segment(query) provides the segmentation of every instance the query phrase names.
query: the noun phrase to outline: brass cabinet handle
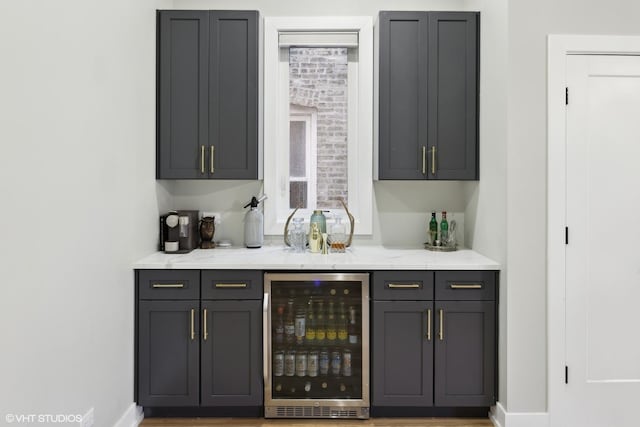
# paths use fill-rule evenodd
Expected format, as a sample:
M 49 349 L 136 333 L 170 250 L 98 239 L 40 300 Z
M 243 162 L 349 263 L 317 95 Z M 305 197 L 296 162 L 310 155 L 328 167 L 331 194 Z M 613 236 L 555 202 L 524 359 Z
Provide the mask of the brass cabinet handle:
M 214 174 L 213 173 L 215 172 L 214 163 L 214 152 L 215 148 L 212 144 L 210 147 L 210 173 Z
M 394 289 L 395 288 L 402 288 L 406 289 L 407 288 L 416 289 L 420 288 L 420 284 L 416 283 L 408 284 L 398 284 L 391 283 L 387 284 L 388 288 Z
M 482 284 L 450 284 L 450 288 L 453 289 L 482 289 Z
M 194 327 L 195 319 L 195 309 L 191 309 L 191 322 L 190 326 L 191 328 L 190 332 L 191 340 L 193 341 L 195 338 L 195 325 Z
M 184 288 L 185 285 L 182 283 L 170 283 L 164 284 L 158 283 L 154 283 L 153 285 L 152 283 L 152 288 Z
M 203 311 L 203 337 L 204 341 L 206 341 L 208 337 L 207 320 L 207 311 L 206 307 Z
M 215 283 L 215 287 L 218 288 L 247 288 L 247 284 L 245 283 Z
M 422 174 L 425 175 L 426 173 L 426 146 L 422 146 Z
M 443 323 L 444 325 L 443 310 L 441 309 L 439 309 L 439 322 L 440 320 L 439 329 L 439 339 L 442 341 L 444 338 Z
M 432 165 L 431 169 L 432 175 L 435 175 L 436 163 L 436 147 L 434 146 L 432 146 Z
M 204 174 L 205 172 L 205 146 L 203 145 L 201 145 L 200 162 L 201 160 L 201 174 Z
M 428 341 L 431 341 L 431 309 L 428 309 L 427 312 L 427 332 L 426 337 Z

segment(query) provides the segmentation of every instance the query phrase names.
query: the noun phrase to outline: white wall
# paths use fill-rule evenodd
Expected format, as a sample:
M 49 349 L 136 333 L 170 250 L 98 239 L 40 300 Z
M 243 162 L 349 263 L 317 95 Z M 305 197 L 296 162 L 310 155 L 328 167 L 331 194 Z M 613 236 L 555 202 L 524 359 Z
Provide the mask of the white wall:
M 499 401 L 505 406 L 508 399 L 507 372 L 508 359 L 507 348 L 507 297 L 510 287 L 506 280 L 506 272 L 508 268 L 506 248 L 506 175 L 507 135 L 507 81 L 506 77 L 508 36 L 507 31 L 507 0 L 469 0 L 465 6 L 472 10 L 479 10 L 481 14 L 480 80 L 480 181 L 466 184 L 465 239 L 467 245 L 501 263 L 499 299 Z
M 546 412 L 546 337 L 544 320 L 546 316 L 546 238 L 546 75 L 547 59 L 546 38 L 548 34 L 639 34 L 640 3 L 635 0 L 544 0 L 533 2 L 525 0 L 509 0 L 509 33 L 508 63 L 509 71 L 509 100 L 507 172 L 507 198 L 508 306 L 508 357 L 507 378 L 509 412 Z
M 1 1 L 0 6 L 0 145 L 0 191 L 2 226 L 0 305 L 0 423 L 4 423 L 6 414 L 83 414 L 91 407 L 95 408 L 95 426 L 113 426 L 133 401 L 133 274 L 130 265 L 136 259 L 155 249 L 158 201 L 165 197 L 154 181 L 155 111 L 155 8 L 163 3 L 151 0 L 37 1 Z

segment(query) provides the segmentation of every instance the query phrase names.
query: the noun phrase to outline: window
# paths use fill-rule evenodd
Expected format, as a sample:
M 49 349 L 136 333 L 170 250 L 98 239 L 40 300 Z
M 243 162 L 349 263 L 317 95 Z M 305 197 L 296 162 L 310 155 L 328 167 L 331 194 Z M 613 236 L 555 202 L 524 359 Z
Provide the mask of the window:
M 296 208 L 311 209 L 310 202 L 315 204 L 317 188 L 317 174 L 316 170 L 317 160 L 317 109 L 295 105 L 290 105 L 289 159 L 289 208 Z
M 356 220 L 355 234 L 372 234 L 372 176 L 373 54 L 373 35 L 371 17 L 265 18 L 265 39 L 264 99 L 270 101 L 264 108 L 264 189 L 270 201 L 265 204 L 265 234 L 282 234 L 285 221 L 294 208 L 300 208 L 298 216 L 309 218 L 313 209 L 334 210 L 344 213 L 340 199 L 345 201 Z

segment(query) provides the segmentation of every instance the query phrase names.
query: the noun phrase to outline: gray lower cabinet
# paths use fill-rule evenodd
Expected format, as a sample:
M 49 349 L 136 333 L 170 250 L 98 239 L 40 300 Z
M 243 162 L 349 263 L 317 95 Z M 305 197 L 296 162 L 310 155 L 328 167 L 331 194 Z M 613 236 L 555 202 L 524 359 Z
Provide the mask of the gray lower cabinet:
M 439 329 L 435 347 L 435 368 L 434 372 L 435 390 L 434 402 L 436 406 L 452 407 L 459 406 L 489 406 L 495 403 L 494 389 L 496 356 L 495 348 L 495 303 L 491 301 L 436 301 L 435 312 L 438 317 L 436 322 Z
M 139 301 L 138 311 L 138 404 L 145 406 L 199 406 L 199 366 L 200 358 L 199 339 L 199 323 L 195 322 L 195 317 L 198 313 L 199 301 L 195 300 L 177 301 Z M 191 333 L 193 327 L 193 338 Z
M 157 408 L 198 407 L 202 408 L 261 407 L 263 400 L 262 367 L 262 289 L 261 272 L 247 271 L 152 270 L 140 270 L 136 272 L 137 282 L 136 374 L 137 388 L 137 403 L 143 407 Z
M 487 407 L 495 403 L 497 354 L 496 337 L 496 271 L 380 271 L 373 273 L 372 332 L 372 406 L 377 407 L 434 407 L 438 408 Z
M 258 179 L 258 11 L 161 10 L 157 16 L 157 154 L 156 178 L 161 179 Z
M 433 301 L 374 301 L 372 311 L 372 387 L 372 404 L 378 406 L 433 406 L 433 339 L 427 336 L 428 314 L 433 311 Z
M 201 406 L 261 406 L 263 402 L 262 361 L 262 305 L 260 300 L 234 301 L 222 300 L 224 301 L 202 301 L 204 321 L 208 332 L 204 335 L 201 349 Z
M 379 45 L 379 180 L 478 180 L 478 115 L 479 14 L 475 12 L 417 12 L 381 11 L 378 23 Z

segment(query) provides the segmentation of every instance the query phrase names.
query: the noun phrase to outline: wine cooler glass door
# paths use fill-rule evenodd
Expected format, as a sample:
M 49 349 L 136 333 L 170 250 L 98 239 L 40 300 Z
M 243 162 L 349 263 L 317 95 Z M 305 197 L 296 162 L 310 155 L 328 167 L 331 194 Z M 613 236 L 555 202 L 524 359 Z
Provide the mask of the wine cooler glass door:
M 368 347 L 368 274 L 265 274 L 265 289 L 269 293 L 265 316 L 265 363 L 266 406 L 271 401 L 277 405 L 309 405 L 311 400 L 316 406 L 331 405 L 345 406 L 351 402 L 355 405 L 368 407 L 369 360 Z

